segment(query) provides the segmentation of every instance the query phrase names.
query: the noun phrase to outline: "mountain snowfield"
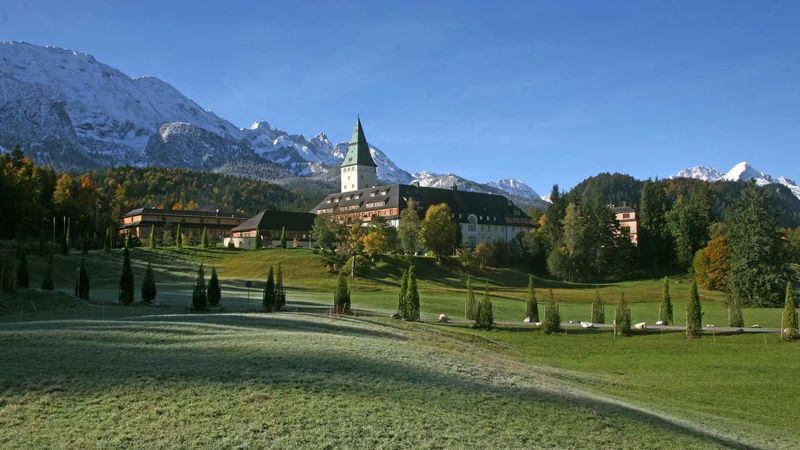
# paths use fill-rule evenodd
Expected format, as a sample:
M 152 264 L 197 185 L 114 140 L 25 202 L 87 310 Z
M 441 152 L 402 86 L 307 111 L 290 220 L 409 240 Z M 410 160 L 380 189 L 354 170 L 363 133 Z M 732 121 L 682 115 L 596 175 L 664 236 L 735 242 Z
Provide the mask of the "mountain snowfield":
M 759 170 L 755 169 L 752 165 L 744 161 L 733 166 L 731 169 L 724 173 L 712 167 L 698 166 L 681 170 L 670 178 L 693 178 L 708 181 L 747 181 L 754 180 L 757 185 L 762 186 L 770 184 L 780 184 L 786 186 L 794 195 L 800 199 L 800 186 L 794 181 L 784 176 L 774 177 Z
M 54 47 L 44 47 L 22 42 L 0 42 L 0 138 L 0 148 L 11 148 L 19 143 L 36 161 L 65 170 L 81 170 L 120 165 L 177 167 L 199 170 L 212 170 L 229 174 L 271 180 L 311 177 L 332 180 L 339 175 L 337 168 L 347 152 L 347 142 L 333 144 L 323 132 L 309 139 L 300 134 L 291 134 L 263 121 L 256 121 L 248 128 L 239 128 L 189 99 L 171 85 L 154 77 L 133 78 L 97 60 L 87 53 Z M 416 181 L 425 186 L 457 187 L 481 192 L 502 193 L 530 202 L 541 201 L 535 191 L 520 181 L 511 179 L 482 184 L 451 174 L 437 175 L 426 172 L 413 175 L 399 167 L 380 148 L 369 146 L 378 168 L 378 176 L 382 181 L 405 183 Z

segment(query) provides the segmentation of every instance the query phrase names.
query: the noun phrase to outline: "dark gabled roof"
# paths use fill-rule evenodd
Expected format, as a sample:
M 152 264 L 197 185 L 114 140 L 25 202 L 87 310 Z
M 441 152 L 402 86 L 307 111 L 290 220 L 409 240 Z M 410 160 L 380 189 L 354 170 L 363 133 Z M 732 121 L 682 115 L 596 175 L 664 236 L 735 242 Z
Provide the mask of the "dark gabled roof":
M 348 144 L 348 151 L 341 166 L 344 167 L 354 165 L 361 165 L 377 167 L 371 155 L 359 117 L 357 120 L 351 140 Z
M 342 193 L 336 193 L 328 196 L 311 211 L 315 213 L 320 210 L 333 209 L 337 214 L 356 213 L 380 209 L 393 208 L 404 209 L 412 198 L 419 206 L 421 215 L 431 205 L 445 203 L 450 207 L 457 220 L 465 223 L 470 214 L 477 215 L 478 223 L 491 224 L 505 224 L 508 218 L 514 217 L 518 220 L 530 220 L 529 216 L 504 196 L 492 194 L 398 184 L 391 184 Z M 376 202 L 376 206 L 366 206 Z
M 280 229 L 284 227 L 288 230 L 293 231 L 303 231 L 310 230 L 313 225 L 315 214 L 298 212 L 265 210 L 245 221 L 231 230 L 233 232 L 239 232 L 255 230 L 271 230 Z
M 612 208 L 613 212 L 618 213 L 629 213 L 634 212 L 635 214 L 635 209 L 629 206 L 625 205 L 621 206 L 612 206 Z
M 247 216 L 216 210 L 217 211 L 197 210 L 173 210 L 143 207 L 141 208 L 134 209 L 126 213 L 123 217 L 128 217 L 145 214 L 155 214 L 175 216 L 185 216 L 208 217 L 219 217 L 244 218 Z

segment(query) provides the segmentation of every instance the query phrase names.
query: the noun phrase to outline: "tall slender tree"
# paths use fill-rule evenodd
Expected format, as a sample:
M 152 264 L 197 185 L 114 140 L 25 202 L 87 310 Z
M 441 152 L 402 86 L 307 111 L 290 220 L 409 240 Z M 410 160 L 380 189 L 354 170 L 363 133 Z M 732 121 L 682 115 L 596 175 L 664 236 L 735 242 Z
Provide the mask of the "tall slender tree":
M 465 320 L 476 320 L 478 309 L 478 303 L 475 296 L 472 285 L 471 276 L 467 276 L 466 284 L 467 294 L 465 300 Z
M 149 248 L 154 251 L 157 247 L 157 237 L 156 232 L 155 225 L 152 225 L 150 230 L 148 244 L 149 242 Z
M 200 245 L 201 243 L 201 247 L 205 249 L 210 247 L 209 246 L 208 235 L 208 231 L 206 227 L 204 227 L 202 231 Z
M 664 261 L 670 261 L 670 239 L 666 216 L 668 209 L 667 197 L 661 182 L 648 180 L 643 184 L 640 205 L 638 228 L 638 238 L 641 260 L 646 267 L 658 268 Z
M 80 268 L 79 266 L 78 275 L 75 287 L 75 297 L 88 301 L 89 300 L 90 282 L 84 259 L 82 257 Z
M 152 303 L 155 299 L 157 295 L 157 289 L 156 285 L 154 272 L 150 261 L 148 262 L 143 279 L 141 289 L 141 295 L 142 301 L 148 303 Z
M 552 289 L 549 289 L 548 301 L 545 308 L 545 316 L 542 325 L 542 329 L 545 334 L 550 334 L 562 331 L 560 314 L 558 305 L 557 305 L 553 295 Z
M 605 323 L 605 319 L 604 304 L 603 300 L 600 294 L 599 288 L 596 287 L 594 299 L 592 303 L 592 309 L 591 322 L 600 324 Z
M 692 281 L 689 301 L 687 305 L 686 322 L 686 331 L 685 333 L 687 338 L 699 338 L 702 333 L 702 309 L 700 301 L 696 282 Z
M 103 243 L 103 248 L 105 252 L 110 252 L 111 249 L 113 245 L 113 241 L 111 225 L 110 227 L 109 225 L 106 229 L 105 235 Z
M 398 232 L 398 236 L 403 250 L 406 255 L 413 255 L 417 252 L 419 243 L 420 219 L 417 209 L 418 204 L 412 199 L 408 199 L 406 208 L 400 213 L 400 222 Z
M 208 303 L 211 308 L 215 308 L 219 307 L 221 299 L 221 289 L 219 281 L 215 267 L 212 267 L 211 277 L 208 283 L 207 289 L 207 293 Z
M 134 304 L 134 279 L 131 264 L 130 254 L 128 248 L 124 248 L 123 253 L 123 261 L 122 272 L 119 285 L 119 292 L 118 299 L 121 304 L 126 305 Z
M 414 266 L 410 266 L 408 273 L 408 282 L 406 298 L 407 304 L 407 315 L 404 320 L 415 321 L 420 321 L 420 299 L 418 291 L 416 275 L 416 270 Z
M 477 317 L 473 326 L 474 328 L 491 330 L 494 326 L 492 303 L 488 295 L 488 282 L 484 294 L 484 295 L 478 306 L 478 310 Z
M 673 323 L 673 308 L 671 300 L 669 282 L 669 277 L 664 277 L 663 282 L 662 295 L 659 310 L 659 320 L 668 325 Z
M 789 341 L 798 337 L 798 318 L 795 307 L 792 282 L 788 281 L 786 285 L 784 311 L 782 317 L 782 339 L 785 341 Z
M 346 278 L 343 272 L 340 272 L 337 279 L 337 287 L 334 293 L 334 309 L 337 314 L 351 314 L 351 301 L 350 292 Z
M 287 239 L 285 226 L 281 228 L 280 240 L 280 244 L 281 248 L 287 248 Z
M 731 327 L 744 327 L 744 320 L 743 316 L 742 305 L 740 301 L 730 298 L 730 296 L 727 300 L 728 312 L 728 325 Z
M 197 277 L 192 296 L 192 310 L 197 311 L 204 311 L 208 309 L 208 303 L 206 286 L 206 282 L 205 282 L 203 265 L 201 264 L 198 269 Z
M 183 233 L 182 233 L 180 224 L 178 224 L 176 230 L 176 234 L 175 239 L 176 247 L 180 249 L 183 245 Z
M 281 263 L 278 263 L 277 267 L 276 276 L 276 310 L 282 310 L 285 308 L 286 298 L 286 294 L 283 281 L 283 275 Z
M 273 267 L 270 265 L 263 293 L 262 302 L 264 308 L 267 312 L 271 312 L 275 311 L 276 307 L 276 298 L 275 289 L 274 274 Z
M 402 318 L 406 317 L 408 309 L 406 294 L 407 294 L 408 282 L 408 269 L 405 269 L 402 274 L 400 285 L 400 289 L 398 299 L 398 315 Z
M 52 291 L 54 288 L 54 280 L 53 276 L 54 268 L 53 254 L 51 252 L 48 256 L 47 263 L 44 275 L 42 280 L 41 287 L 42 290 L 48 290 Z
M 529 322 L 539 322 L 539 312 L 535 289 L 533 276 L 529 275 L 528 280 L 528 289 L 527 293 L 526 306 L 525 317 L 528 318 Z
M 16 275 L 16 287 L 19 289 L 28 289 L 30 284 L 30 278 L 28 268 L 26 255 L 23 252 L 19 257 L 19 262 L 17 266 Z
M 620 293 L 620 299 L 617 305 L 615 312 L 614 331 L 617 336 L 629 336 L 631 333 L 631 317 L 630 310 L 625 299 L 624 292 Z

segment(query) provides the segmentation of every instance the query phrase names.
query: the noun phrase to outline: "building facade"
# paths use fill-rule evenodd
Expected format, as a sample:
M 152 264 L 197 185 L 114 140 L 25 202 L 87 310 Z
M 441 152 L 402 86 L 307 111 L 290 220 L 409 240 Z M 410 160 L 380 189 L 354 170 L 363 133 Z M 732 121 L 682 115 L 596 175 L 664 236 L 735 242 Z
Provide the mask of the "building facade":
M 638 246 L 638 219 L 636 210 L 630 206 L 624 205 L 625 206 L 612 207 L 616 220 L 619 224 L 621 230 L 626 231 L 630 235 L 631 241 Z
M 279 243 L 281 233 L 285 230 L 287 240 L 290 244 L 296 240 L 302 246 L 311 246 L 311 232 L 315 216 L 311 213 L 305 213 L 270 210 L 265 210 L 230 230 L 232 235 L 224 240 L 225 247 L 232 243 L 235 248 L 251 249 L 274 246 Z
M 152 208 L 139 208 L 128 212 L 122 218 L 121 223 L 117 229 L 120 235 L 128 234 L 141 240 L 149 239 L 151 230 L 155 229 L 156 237 L 159 243 L 165 229 L 175 232 L 180 224 L 182 234 L 187 238 L 187 242 L 199 240 L 203 229 L 207 230 L 209 239 L 213 241 L 222 241 L 224 237 L 228 236 L 233 228 L 246 220 L 245 216 L 217 211 L 193 211 L 171 210 Z
M 519 233 L 528 231 L 532 227 L 531 218 L 511 201 L 501 195 L 398 184 L 377 185 L 376 166 L 369 151 L 359 119 L 348 147 L 348 153 L 341 168 L 341 192 L 328 195 L 313 209 L 311 213 L 330 215 L 338 222 L 358 222 L 365 224 L 376 218 L 380 218 L 395 227 L 400 227 L 401 213 L 413 203 L 420 217 L 424 217 L 428 207 L 443 203 L 449 206 L 461 230 L 462 246 L 473 247 L 482 242 L 509 241 L 515 238 Z

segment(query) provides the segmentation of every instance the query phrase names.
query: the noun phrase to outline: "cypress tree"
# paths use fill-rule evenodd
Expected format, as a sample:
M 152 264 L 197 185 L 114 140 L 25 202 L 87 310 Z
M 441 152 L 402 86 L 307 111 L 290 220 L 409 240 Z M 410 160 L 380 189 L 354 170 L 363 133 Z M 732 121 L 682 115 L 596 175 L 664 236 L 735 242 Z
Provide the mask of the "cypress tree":
M 285 306 L 286 300 L 286 295 L 283 282 L 283 277 L 281 263 L 278 263 L 277 267 L 276 278 L 276 304 L 277 310 L 283 310 Z
M 699 298 L 697 286 L 695 281 L 693 281 L 691 286 L 689 303 L 687 304 L 686 323 L 686 338 L 697 338 L 701 336 L 702 332 L 702 308 Z
M 215 308 L 219 307 L 221 299 L 221 289 L 216 270 L 213 266 L 210 278 L 207 289 L 207 293 L 208 303 L 210 307 Z
M 86 260 L 82 259 L 75 287 L 75 296 L 83 300 L 89 300 L 89 296 L 90 284 L 88 273 L 85 267 L 85 261 Z
M 398 298 L 398 315 L 402 318 L 406 317 L 408 308 L 407 307 L 406 295 L 408 286 L 408 269 L 404 269 L 402 276 L 400 287 L 400 290 Z
M 561 322 L 559 308 L 555 301 L 552 290 L 550 288 L 548 301 L 545 307 L 545 317 L 542 325 L 542 329 L 545 334 L 550 334 L 556 332 L 560 332 L 562 329 L 560 324 Z
M 67 225 L 66 232 L 64 238 L 64 244 L 68 250 L 72 248 L 71 233 L 71 220 Z
M 471 282 L 471 278 L 469 275 L 466 283 L 467 291 L 466 306 L 465 310 L 466 320 L 476 320 L 479 305 L 475 297 Z
M 63 235 L 61 240 L 60 243 L 60 253 L 63 255 L 68 255 L 69 253 L 68 237 L 67 236 L 69 231 L 67 229 L 67 232 Z
M 19 263 L 17 267 L 16 276 L 16 287 L 20 289 L 29 289 L 30 279 L 27 263 L 26 255 L 22 253 L 19 258 Z
M 201 247 L 204 248 L 208 248 L 209 246 L 208 238 L 207 233 L 207 229 L 205 226 L 202 231 L 201 238 Z
M 600 294 L 599 288 L 596 287 L 594 299 L 592 305 L 592 309 L 591 322 L 600 324 L 605 323 L 604 303 L 602 298 Z
M 275 288 L 273 267 L 270 266 L 263 293 L 263 298 L 262 302 L 266 312 L 272 312 L 275 310 L 276 306 Z
M 134 301 L 134 279 L 132 270 L 129 249 L 124 247 L 123 254 L 123 262 L 122 273 L 119 285 L 119 294 L 118 298 L 120 303 L 124 305 L 131 305 Z
M 411 321 L 420 321 L 420 299 L 417 286 L 416 273 L 415 266 L 410 266 L 408 274 L 408 284 L 406 297 L 408 309 L 408 314 L 404 319 Z
M 48 259 L 43 279 L 41 285 L 41 290 L 54 290 L 54 283 L 53 274 L 54 268 L 53 253 L 49 253 Z
M 113 240 L 111 227 L 109 225 L 106 229 L 106 231 L 103 244 L 103 248 L 105 252 L 109 252 L 111 250 L 112 246 L 112 240 Z
M 192 310 L 197 311 L 204 311 L 208 309 L 208 304 L 203 265 L 201 264 L 198 270 L 196 282 L 193 292 L 192 299 Z
M 539 317 L 538 302 L 537 302 L 533 276 L 529 275 L 528 292 L 525 315 L 529 318 L 529 322 L 539 322 Z
M 155 225 L 152 225 L 151 228 L 149 236 L 149 248 L 154 251 L 157 247 L 157 239 Z
M 663 281 L 663 285 L 662 296 L 660 304 L 659 313 L 659 320 L 664 322 L 664 324 L 668 325 L 673 323 L 673 307 L 671 301 L 670 291 L 669 284 L 669 278 L 665 277 Z
M 624 292 L 620 293 L 620 299 L 615 311 L 615 316 L 614 331 L 616 335 L 625 336 L 629 336 L 631 333 L 631 319 L 630 310 L 625 299 Z
M 729 315 L 729 326 L 734 327 L 744 327 L 744 321 L 741 301 L 735 300 L 729 297 L 727 300 Z
M 182 248 L 183 244 L 183 235 L 182 233 L 180 224 L 177 225 L 175 240 L 177 249 L 178 248 Z
M 123 248 L 128 249 L 130 249 L 130 231 L 128 230 L 126 230 L 123 239 Z
M 141 293 L 142 301 L 148 303 L 152 303 L 155 299 L 157 295 L 157 290 L 154 273 L 151 263 L 148 260 L 148 263 L 143 280 L 141 288 Z
M 343 272 L 340 272 L 337 279 L 337 285 L 336 290 L 334 293 L 334 309 L 337 314 L 349 314 L 351 311 L 351 303 L 350 292 L 346 278 Z
M 785 341 L 789 341 L 798 337 L 798 319 L 794 302 L 792 281 L 788 281 L 786 285 L 784 310 L 782 318 L 782 339 Z
M 488 294 L 488 284 L 484 294 L 484 295 L 478 306 L 478 311 L 476 320 L 473 326 L 474 328 L 491 330 L 494 326 L 492 304 Z
M 287 242 L 286 231 L 285 227 L 282 227 L 280 237 L 280 244 L 281 248 L 287 248 Z

